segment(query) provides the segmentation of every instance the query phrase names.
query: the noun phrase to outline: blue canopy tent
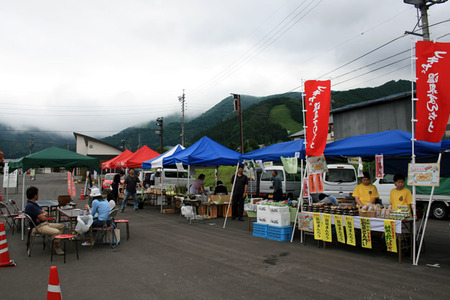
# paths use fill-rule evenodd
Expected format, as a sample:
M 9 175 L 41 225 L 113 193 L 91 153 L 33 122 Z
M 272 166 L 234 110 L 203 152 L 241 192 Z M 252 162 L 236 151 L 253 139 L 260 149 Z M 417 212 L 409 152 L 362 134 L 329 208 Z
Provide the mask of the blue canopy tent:
M 399 130 L 391 130 L 393 131 L 388 131 L 363 135 L 349 137 L 326 145 L 324 153 L 325 156 L 366 156 L 373 157 L 378 154 L 382 154 L 385 156 L 411 156 L 411 133 Z M 415 141 L 415 152 L 416 156 L 436 155 L 441 149 L 441 143 L 433 143 L 421 141 Z
M 303 139 L 279 143 L 275 144 L 240 155 L 242 160 L 258 160 L 267 161 L 280 162 L 282 157 L 295 157 L 296 153 L 299 153 L 299 158 L 305 158 L 305 150 L 304 139 Z
M 232 165 L 236 165 L 240 160 L 240 153 L 239 153 L 224 146 L 205 136 L 182 151 L 163 159 L 163 166 L 174 165 L 177 163 L 182 163 L 183 165 L 204 166 Z

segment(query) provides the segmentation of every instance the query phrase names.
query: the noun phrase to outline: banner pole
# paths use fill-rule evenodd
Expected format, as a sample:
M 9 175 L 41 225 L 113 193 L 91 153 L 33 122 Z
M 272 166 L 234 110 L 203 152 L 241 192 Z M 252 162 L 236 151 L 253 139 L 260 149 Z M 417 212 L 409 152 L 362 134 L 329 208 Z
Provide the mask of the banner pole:
M 417 79 L 414 74 L 415 74 L 414 69 L 416 57 L 414 51 L 414 40 L 411 40 L 410 46 L 411 52 L 411 111 L 411 130 L 412 134 L 411 139 L 411 162 L 415 164 L 415 122 L 417 121 L 415 115 L 415 101 L 417 100 L 414 96 L 414 84 Z M 412 194 L 413 200 L 412 202 L 413 220 L 413 265 L 416 265 L 415 261 L 416 253 L 416 194 L 416 188 L 414 184 L 412 187 Z
M 230 206 L 232 202 L 233 198 L 233 194 L 235 186 L 236 178 L 237 178 L 237 174 L 239 167 L 239 161 L 237 164 L 235 173 L 232 188 L 231 193 L 230 200 L 228 204 L 227 212 L 225 217 L 224 226 L 223 224 L 223 229 L 225 229 L 228 217 Z

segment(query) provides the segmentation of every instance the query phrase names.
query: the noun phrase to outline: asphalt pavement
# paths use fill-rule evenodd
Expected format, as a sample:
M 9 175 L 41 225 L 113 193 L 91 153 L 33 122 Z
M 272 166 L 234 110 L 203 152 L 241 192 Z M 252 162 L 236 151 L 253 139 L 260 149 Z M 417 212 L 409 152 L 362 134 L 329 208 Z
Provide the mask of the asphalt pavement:
M 381 243 L 374 243 L 374 249 L 370 250 L 345 245 L 327 244 L 326 248 L 319 248 L 311 236 L 307 237 L 306 245 L 300 243 L 298 232 L 293 243 L 276 241 L 255 237 L 248 230 L 247 217 L 244 222 L 228 219 L 225 230 L 221 218 L 189 223 L 184 217 L 179 221 L 179 214 L 161 214 L 159 207 L 147 206 L 136 214 L 129 205 L 125 212 L 118 217 L 129 219 L 131 235 L 130 240 L 126 241 L 125 226 L 121 227 L 121 244 L 113 250 L 107 245 L 97 243 L 92 251 L 87 247 L 79 247 L 79 261 L 74 251 L 67 253 L 67 261 L 64 265 L 63 256 L 55 256 L 51 263 L 49 249 L 43 250 L 40 241 L 35 242 L 31 256 L 27 256 L 24 239 L 7 227 L 6 232 L 10 258 L 16 262 L 16 267 L 0 269 L 0 299 L 44 299 L 47 293 L 50 267 L 57 266 L 63 299 L 294 299 L 302 298 L 323 299 L 448 299 L 450 292 L 450 243 L 449 220 L 439 221 L 430 219 L 426 234 L 424 251 L 421 255 L 419 265 L 414 267 L 407 256 L 400 265 L 396 254 L 386 252 Z M 38 174 L 35 181 L 26 180 L 25 186 L 35 185 L 40 188 L 40 200 L 56 200 L 57 194 L 67 194 L 66 174 Z M 9 193 L 9 198 L 21 201 L 21 194 Z M 87 200 L 75 199 L 80 208 Z M 77 184 L 78 196 L 82 184 Z M 5 190 L 2 199 L 6 199 Z

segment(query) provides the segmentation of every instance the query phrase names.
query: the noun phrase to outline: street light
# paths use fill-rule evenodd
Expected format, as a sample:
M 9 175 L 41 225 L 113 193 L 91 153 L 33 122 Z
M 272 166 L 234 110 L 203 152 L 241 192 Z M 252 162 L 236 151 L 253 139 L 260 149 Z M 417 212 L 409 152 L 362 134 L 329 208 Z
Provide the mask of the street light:
M 164 119 L 165 118 L 161 117 L 157 119 L 156 125 L 161 127 L 160 128 L 160 129 L 155 131 L 155 133 L 160 135 L 160 143 L 161 153 L 163 153 L 163 125 Z

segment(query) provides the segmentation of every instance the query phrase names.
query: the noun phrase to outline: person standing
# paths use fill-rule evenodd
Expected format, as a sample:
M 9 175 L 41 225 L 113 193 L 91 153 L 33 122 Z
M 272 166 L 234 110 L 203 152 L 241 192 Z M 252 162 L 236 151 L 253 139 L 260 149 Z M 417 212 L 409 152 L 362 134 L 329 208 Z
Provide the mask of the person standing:
M 356 188 L 355 188 L 352 196 L 355 197 L 356 205 L 357 203 L 358 207 L 362 207 L 367 204 L 375 204 L 376 199 L 379 198 L 379 195 L 376 187 L 372 184 L 371 185 L 370 175 L 367 171 L 363 173 L 362 183 L 356 186 Z
M 135 174 L 135 172 L 134 168 L 130 168 L 129 171 L 129 175 L 125 177 L 123 189 L 124 191 L 124 198 L 122 204 L 121 212 L 124 212 L 127 200 L 130 195 L 132 196 L 134 203 L 134 211 L 138 213 L 138 207 L 136 186 L 139 184 L 143 190 L 145 188 L 144 187 L 142 183 L 139 179 Z
M 204 185 L 204 180 L 206 176 L 204 174 L 200 174 L 198 177 L 198 179 L 194 181 L 195 182 L 191 185 L 189 190 L 190 194 L 198 194 L 203 193 L 205 192 Z
M 37 187 L 32 186 L 27 189 L 26 194 L 28 200 L 25 209 L 25 214 L 29 215 L 36 225 L 36 227 L 39 231 L 42 234 L 51 236 L 53 240 L 55 236 L 63 234 L 66 225 L 59 223 L 49 223 L 46 218 L 48 213 L 40 207 L 36 202 L 39 198 L 39 191 Z M 60 246 L 60 240 L 55 238 L 54 242 L 55 248 L 54 250 L 56 255 L 63 255 L 64 253 Z M 30 229 L 34 230 L 32 223 L 30 221 Z
M 247 176 L 243 174 L 243 167 L 241 164 L 238 168 L 238 172 L 235 180 L 235 175 L 233 175 L 231 180 L 233 194 L 232 195 L 232 219 L 238 217 L 239 221 L 243 221 L 244 201 L 247 195 L 248 180 Z M 234 190 L 233 188 L 234 184 Z
M 272 171 L 273 183 L 273 200 L 279 202 L 277 201 L 282 201 L 283 194 L 282 189 L 282 183 L 281 179 L 278 175 L 277 169 Z
M 120 172 L 115 174 L 113 178 L 113 181 L 111 185 L 113 193 L 113 197 L 116 202 L 118 201 L 119 189 L 121 177 L 124 175 L 124 171 L 122 169 Z

